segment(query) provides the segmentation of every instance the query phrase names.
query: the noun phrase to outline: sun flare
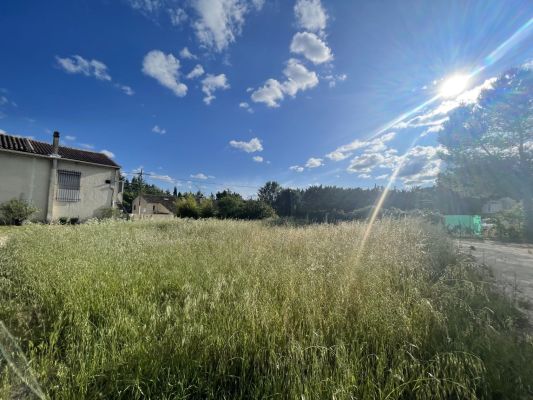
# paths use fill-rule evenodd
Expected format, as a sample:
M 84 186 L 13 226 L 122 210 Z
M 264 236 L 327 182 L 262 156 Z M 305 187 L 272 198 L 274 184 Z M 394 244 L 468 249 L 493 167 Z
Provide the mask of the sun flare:
M 448 78 L 444 81 L 440 87 L 439 92 L 441 96 L 447 98 L 456 96 L 463 92 L 466 88 L 468 84 L 469 80 L 469 76 L 465 75 L 455 75 Z

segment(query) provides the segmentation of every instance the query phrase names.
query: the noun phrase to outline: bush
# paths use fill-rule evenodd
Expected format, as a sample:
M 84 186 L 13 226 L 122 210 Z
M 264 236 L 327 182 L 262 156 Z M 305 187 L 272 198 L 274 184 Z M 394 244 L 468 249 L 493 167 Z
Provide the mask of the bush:
M 181 198 L 176 199 L 176 216 L 183 218 L 191 218 L 198 219 L 200 216 L 200 209 L 195 198 L 191 194 Z
M 239 218 L 243 219 L 256 220 L 274 217 L 276 214 L 273 208 L 268 204 L 262 201 L 258 200 L 249 200 L 244 202 L 240 209 L 239 214 Z
M 100 215 L 99 219 L 117 219 L 122 217 L 123 213 L 120 209 L 112 207 L 105 207 L 107 208 L 102 208 L 99 213 Z M 78 220 L 80 219 L 76 218 L 74 219 L 80 221 Z M 72 224 L 72 220 L 71 218 L 71 222 Z
M 223 197 L 217 201 L 218 215 L 221 219 L 231 218 L 235 219 L 240 217 L 240 209 L 243 204 L 243 200 L 239 197 L 231 195 Z
M 216 208 L 215 204 L 213 200 L 209 198 L 205 198 L 207 199 L 202 199 L 199 206 L 200 210 L 200 214 L 201 218 L 210 218 L 215 217 L 216 213 Z
M 13 199 L 0 205 L 0 220 L 2 224 L 11 225 L 21 225 L 26 220 L 34 213 L 39 210 L 29 202 Z

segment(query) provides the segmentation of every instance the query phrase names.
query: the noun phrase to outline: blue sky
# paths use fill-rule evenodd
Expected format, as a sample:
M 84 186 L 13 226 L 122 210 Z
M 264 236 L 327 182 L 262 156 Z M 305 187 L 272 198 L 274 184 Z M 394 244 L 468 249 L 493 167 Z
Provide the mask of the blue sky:
M 490 88 L 490 78 L 511 66 L 523 65 L 533 59 L 533 3 L 529 0 L 430 1 L 236 0 L 119 0 L 35 1 L 5 0 L 0 3 L 0 53 L 0 130 L 49 142 L 53 129 L 61 132 L 63 145 L 110 152 L 127 173 L 142 167 L 161 187 L 213 191 L 227 187 L 249 195 L 267 180 L 276 180 L 286 186 L 303 187 L 313 183 L 346 186 L 383 185 L 401 161 L 396 185 L 430 185 L 442 166 L 437 156 L 436 135 L 449 110 L 463 102 L 474 102 L 481 87 Z M 470 77 L 460 91 L 449 97 L 438 96 L 446 79 L 457 75 Z M 425 102 L 429 103 L 415 113 L 408 113 Z

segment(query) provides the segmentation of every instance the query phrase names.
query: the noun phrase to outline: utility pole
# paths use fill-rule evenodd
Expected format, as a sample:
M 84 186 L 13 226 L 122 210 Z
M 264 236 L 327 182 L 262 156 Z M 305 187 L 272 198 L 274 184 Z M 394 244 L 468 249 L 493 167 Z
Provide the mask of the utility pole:
M 143 184 L 143 170 L 141 167 L 139 174 L 139 185 L 138 204 L 138 208 L 139 220 L 141 216 L 141 200 Z

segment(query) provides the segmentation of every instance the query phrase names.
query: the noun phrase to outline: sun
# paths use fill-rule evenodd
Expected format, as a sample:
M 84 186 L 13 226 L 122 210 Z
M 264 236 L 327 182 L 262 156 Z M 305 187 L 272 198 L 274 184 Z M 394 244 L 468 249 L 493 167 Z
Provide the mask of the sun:
M 440 96 L 447 98 L 456 96 L 463 92 L 466 88 L 468 84 L 469 80 L 469 76 L 463 75 L 457 74 L 459 75 L 454 75 L 448 78 L 444 81 L 440 87 L 439 92 Z

